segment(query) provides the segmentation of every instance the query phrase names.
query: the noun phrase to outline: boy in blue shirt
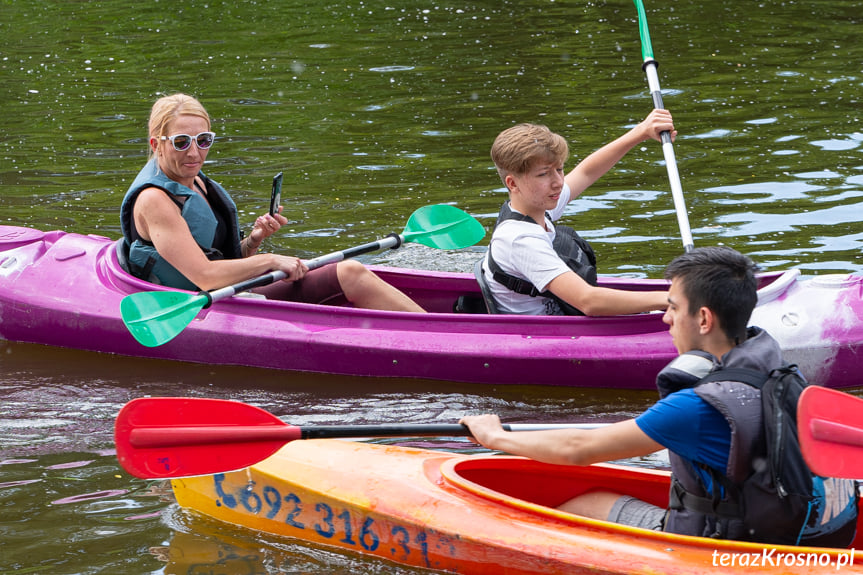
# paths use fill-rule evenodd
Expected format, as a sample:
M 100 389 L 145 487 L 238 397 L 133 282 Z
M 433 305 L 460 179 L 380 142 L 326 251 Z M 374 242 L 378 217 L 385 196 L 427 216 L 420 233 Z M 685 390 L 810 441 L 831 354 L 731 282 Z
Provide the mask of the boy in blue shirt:
M 567 429 L 530 432 L 505 432 L 496 415 L 469 416 L 462 419 L 477 442 L 486 447 L 550 463 L 581 465 L 642 456 L 668 448 L 675 484 L 701 498 L 714 494 L 714 477 L 725 476 L 737 487 L 754 473 L 756 461 L 766 450 L 762 428 L 760 391 L 739 381 L 717 381 L 693 387 L 705 374 L 716 369 L 741 368 L 767 373 L 784 364 L 778 343 L 763 330 L 746 326 L 758 299 L 754 262 L 728 247 L 697 248 L 674 259 L 665 272 L 671 283 L 664 318 L 679 354 L 657 377 L 661 400 L 638 417 L 593 430 Z M 744 518 L 730 520 L 679 506 L 663 509 L 624 494 L 607 491 L 588 491 L 560 505 L 561 509 L 584 516 L 644 528 L 693 535 L 747 540 L 749 532 Z M 805 524 L 796 535 L 794 543 L 839 547 L 851 544 L 856 524 L 856 491 L 852 481 L 815 477 L 814 482 L 820 496 Z M 724 504 L 729 498 L 723 486 L 716 488 Z M 776 525 L 777 533 L 787 526 Z M 765 492 L 764 497 L 778 497 Z

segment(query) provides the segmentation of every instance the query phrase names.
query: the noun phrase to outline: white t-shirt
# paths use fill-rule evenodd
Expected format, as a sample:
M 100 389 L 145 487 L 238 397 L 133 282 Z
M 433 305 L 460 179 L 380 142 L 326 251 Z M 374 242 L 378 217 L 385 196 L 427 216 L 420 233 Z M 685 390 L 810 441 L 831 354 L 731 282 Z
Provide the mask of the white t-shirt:
M 548 284 L 557 277 L 571 270 L 553 249 L 553 242 L 555 235 L 553 222 L 561 216 L 571 196 L 569 185 L 564 184 L 557 206 L 549 213 L 551 220 L 546 217 L 547 226 L 551 231 L 546 231 L 539 225 L 527 221 L 507 220 L 500 223 L 494 231 L 489 246 L 495 261 L 505 273 L 519 278 L 527 280 L 540 291 L 545 291 Z M 494 280 L 488 265 L 488 255 L 483 264 L 483 272 L 498 307 L 502 313 L 537 315 L 554 314 L 558 306 L 553 299 L 540 296 L 534 297 L 516 293 Z

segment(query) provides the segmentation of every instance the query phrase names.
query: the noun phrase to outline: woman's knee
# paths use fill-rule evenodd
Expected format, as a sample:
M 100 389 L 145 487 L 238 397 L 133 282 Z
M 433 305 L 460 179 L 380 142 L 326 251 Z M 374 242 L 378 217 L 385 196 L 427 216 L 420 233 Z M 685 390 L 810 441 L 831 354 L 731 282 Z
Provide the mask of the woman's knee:
M 349 259 L 338 262 L 336 270 L 338 279 L 342 287 L 354 285 L 366 278 L 371 276 L 372 272 L 366 268 L 363 264 L 355 260 Z

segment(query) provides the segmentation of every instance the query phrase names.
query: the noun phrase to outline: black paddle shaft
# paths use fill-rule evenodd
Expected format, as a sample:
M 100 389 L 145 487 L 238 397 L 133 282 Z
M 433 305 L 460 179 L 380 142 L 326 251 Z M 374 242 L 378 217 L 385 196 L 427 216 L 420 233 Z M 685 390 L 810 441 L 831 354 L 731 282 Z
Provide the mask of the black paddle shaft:
M 461 424 L 386 424 L 378 425 L 369 425 L 300 427 L 301 439 L 380 437 L 435 437 L 439 436 L 464 437 L 471 435 L 469 428 Z M 502 424 L 505 431 L 534 431 L 556 429 L 593 429 L 606 426 L 606 423 L 557 423 L 543 424 Z
M 469 436 L 469 430 L 466 426 L 459 424 L 394 424 L 390 425 L 360 425 L 300 427 L 302 439 L 337 438 L 353 438 L 366 436 L 373 437 L 409 437 L 432 436 Z

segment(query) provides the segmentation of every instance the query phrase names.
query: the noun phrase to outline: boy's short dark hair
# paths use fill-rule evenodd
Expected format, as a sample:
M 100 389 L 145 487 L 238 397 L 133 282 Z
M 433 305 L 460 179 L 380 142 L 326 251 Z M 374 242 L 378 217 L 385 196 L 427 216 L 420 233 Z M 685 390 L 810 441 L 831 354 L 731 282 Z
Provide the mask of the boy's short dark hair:
M 665 278 L 681 281 L 683 292 L 689 303 L 688 313 L 694 314 L 702 307 L 707 307 L 717 316 L 724 333 L 733 341 L 743 341 L 751 314 L 757 302 L 757 280 L 754 273 L 759 269 L 750 258 L 728 247 L 705 247 L 694 249 L 675 258 L 665 269 Z

